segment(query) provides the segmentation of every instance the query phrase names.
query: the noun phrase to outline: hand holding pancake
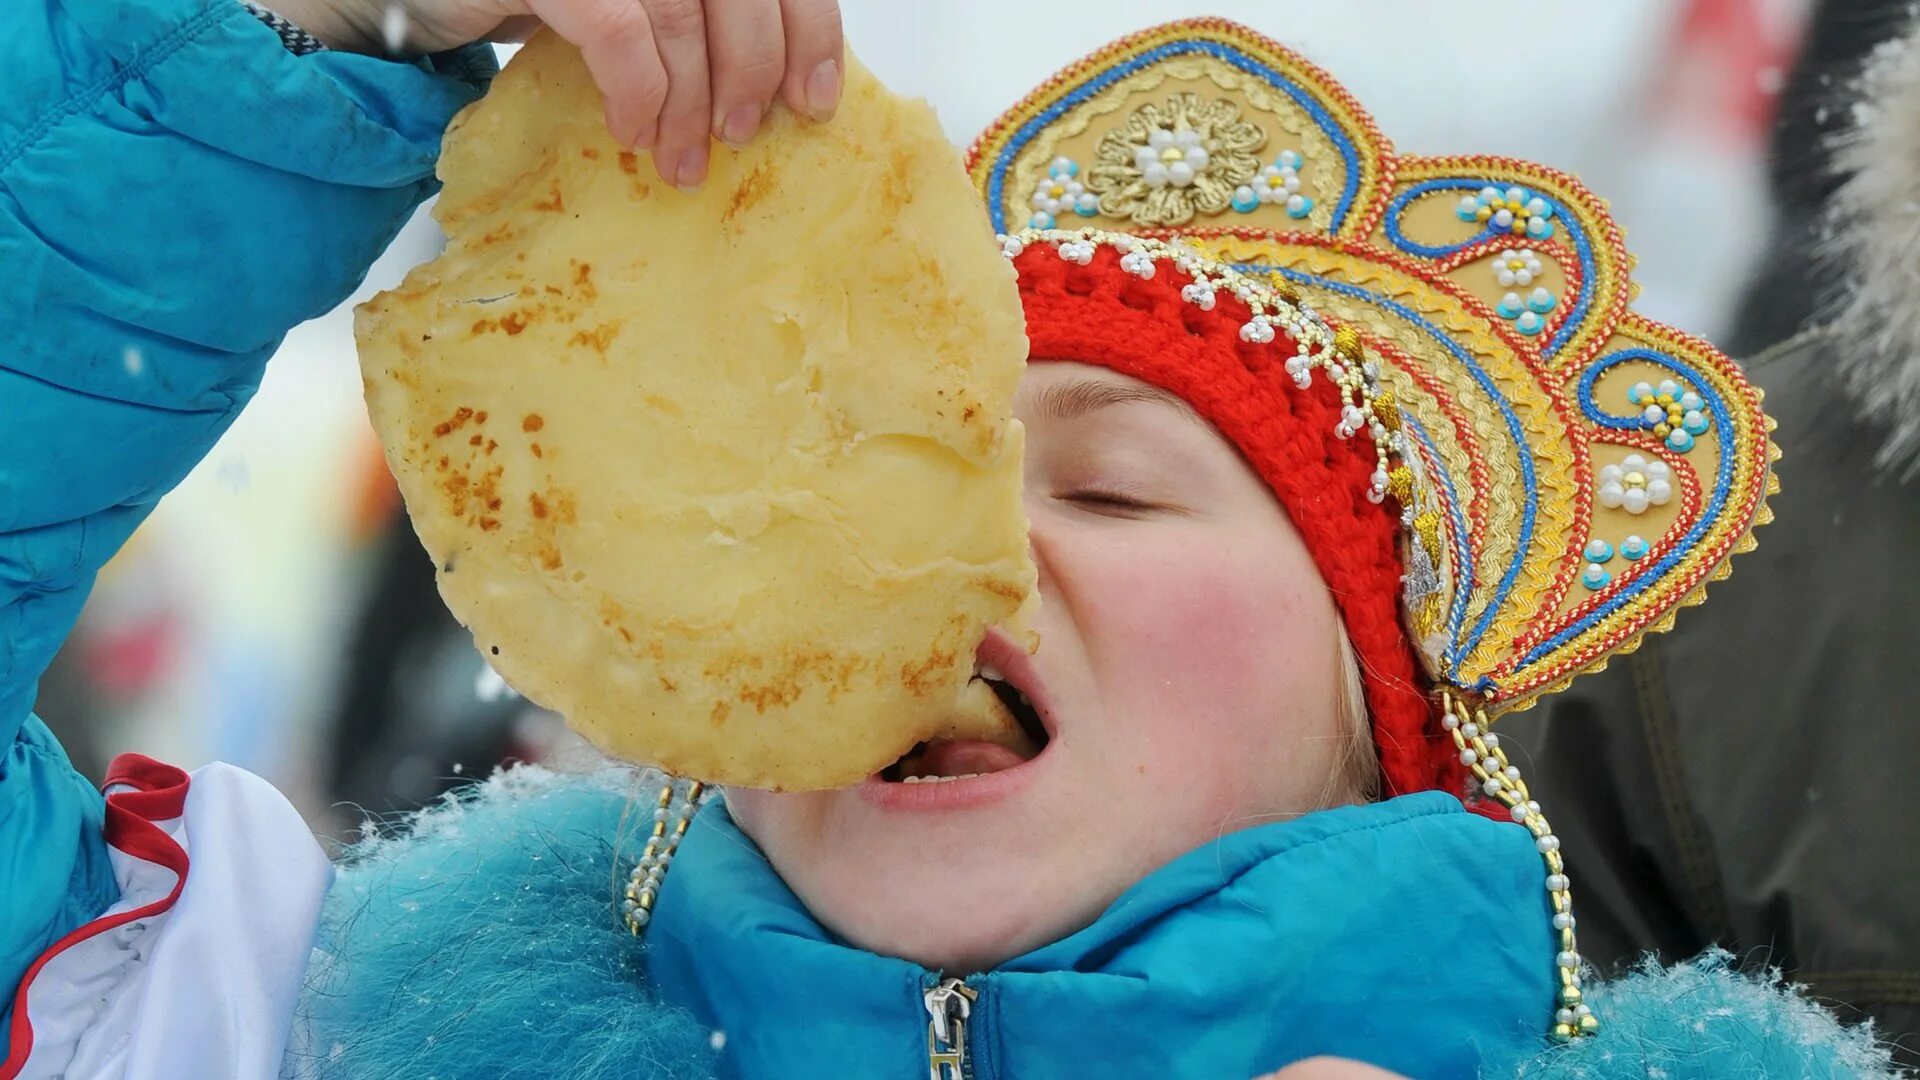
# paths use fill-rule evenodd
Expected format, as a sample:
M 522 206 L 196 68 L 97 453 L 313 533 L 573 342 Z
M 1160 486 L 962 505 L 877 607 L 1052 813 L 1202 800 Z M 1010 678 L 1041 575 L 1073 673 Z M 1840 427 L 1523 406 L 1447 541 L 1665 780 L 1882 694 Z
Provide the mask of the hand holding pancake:
M 740 146 L 757 134 L 771 104 L 778 99 L 799 114 L 821 122 L 835 112 L 845 76 L 840 16 L 836 0 L 278 0 L 265 4 L 335 49 L 381 55 L 422 55 L 482 40 L 518 42 L 543 23 L 577 46 L 603 96 L 606 127 L 624 148 L 648 151 L 660 177 L 671 185 L 696 186 L 706 178 L 710 135 Z

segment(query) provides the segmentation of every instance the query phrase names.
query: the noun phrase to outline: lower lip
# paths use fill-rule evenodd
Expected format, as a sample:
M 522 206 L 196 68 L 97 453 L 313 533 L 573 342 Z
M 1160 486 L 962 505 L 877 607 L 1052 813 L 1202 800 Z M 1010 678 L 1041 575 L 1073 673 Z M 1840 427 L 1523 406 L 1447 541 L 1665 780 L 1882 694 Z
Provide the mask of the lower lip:
M 908 783 L 883 781 L 877 775 L 870 777 L 856 789 L 864 801 L 886 810 L 915 811 L 947 811 L 979 808 L 1010 798 L 1030 783 L 1049 756 L 1050 744 L 1034 758 L 1000 771 L 965 779 Z

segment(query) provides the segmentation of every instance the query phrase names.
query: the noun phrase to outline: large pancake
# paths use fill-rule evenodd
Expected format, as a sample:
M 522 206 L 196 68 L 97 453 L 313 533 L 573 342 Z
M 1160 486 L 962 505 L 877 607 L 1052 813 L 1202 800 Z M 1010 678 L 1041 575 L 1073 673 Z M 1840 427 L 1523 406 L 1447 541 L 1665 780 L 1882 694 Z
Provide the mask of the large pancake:
M 693 195 L 658 184 L 649 163 L 620 151 L 603 130 L 599 98 L 575 49 L 544 32 L 518 54 L 487 96 L 450 125 L 439 169 L 446 185 L 435 214 L 450 237 L 446 253 L 359 309 L 357 327 L 369 409 L 447 602 L 506 681 L 614 755 L 710 781 L 797 790 L 856 783 L 930 736 L 1012 738 L 1009 718 L 971 674 L 974 649 L 989 625 L 1009 620 L 1034 588 L 1021 495 L 1022 430 L 1010 408 L 1027 350 L 1016 286 L 958 160 L 926 104 L 895 97 L 852 61 L 837 119 L 808 125 L 778 107 L 754 146 L 737 152 L 716 144 L 710 179 Z

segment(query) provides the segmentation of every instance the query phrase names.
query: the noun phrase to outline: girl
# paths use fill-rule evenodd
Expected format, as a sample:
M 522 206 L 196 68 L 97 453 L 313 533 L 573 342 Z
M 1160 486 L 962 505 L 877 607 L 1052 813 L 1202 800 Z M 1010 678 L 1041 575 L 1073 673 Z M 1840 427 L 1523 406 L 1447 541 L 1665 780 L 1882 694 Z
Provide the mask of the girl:
M 1256 34 L 1208 21 L 1150 30 L 1069 68 L 982 137 L 969 164 L 1018 274 L 1034 361 L 1020 394 L 1044 646 L 1031 658 L 990 632 L 977 658 L 1036 736 L 1037 754 L 937 742 L 848 790 L 783 795 L 667 781 L 632 840 L 631 777 L 507 773 L 356 853 L 336 878 L 289 807 L 260 781 L 219 765 L 188 775 L 136 756 L 116 762 L 104 799 L 81 782 L 27 704 L 98 567 L 240 409 L 286 327 L 339 301 L 429 187 L 439 132 L 488 75 L 472 50 L 408 64 L 374 58 L 379 20 L 357 0 L 284 1 L 271 13 L 221 0 L 33 0 L 8 12 L 0 105 L 0 236 L 13 347 L 0 369 L 10 439 L 0 449 L 0 714 L 13 728 L 0 783 L 6 875 L 0 982 L 14 984 L 3 1076 L 1013 1075 L 1253 1075 L 1328 1054 L 1418 1075 L 1865 1074 L 1886 1070 L 1880 1051 L 1786 991 L 1732 976 L 1717 960 L 1603 989 L 1582 982 L 1570 883 L 1549 824 L 1487 723 L 1634 643 L 1705 586 L 1763 517 L 1771 452 L 1757 398 L 1718 353 L 1627 312 L 1626 257 L 1600 206 L 1571 179 L 1513 161 L 1401 158 L 1326 76 Z M 538 17 L 579 46 L 606 95 L 609 131 L 678 185 L 703 181 L 710 133 L 747 140 L 772 98 L 824 120 L 839 94 L 838 20 L 824 3 L 442 0 L 414 7 L 409 46 L 444 50 Z

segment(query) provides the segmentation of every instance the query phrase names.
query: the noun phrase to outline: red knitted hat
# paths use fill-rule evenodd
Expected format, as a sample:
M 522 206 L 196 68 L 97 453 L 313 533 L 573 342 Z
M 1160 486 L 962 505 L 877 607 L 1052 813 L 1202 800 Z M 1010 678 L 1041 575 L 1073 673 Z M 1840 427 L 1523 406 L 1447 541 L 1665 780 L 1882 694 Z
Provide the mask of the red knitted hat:
M 1398 508 L 1366 497 L 1378 462 L 1372 440 L 1338 435 L 1345 403 L 1331 379 L 1319 378 L 1302 390 L 1281 366 L 1298 348 L 1280 326 L 1275 341 L 1256 344 L 1241 339 L 1240 329 L 1252 316 L 1246 305 L 1225 294 L 1207 311 L 1180 295 L 1192 280 L 1168 265 L 1148 280 L 1120 268 L 1120 253 L 1102 246 L 1087 266 L 1060 258 L 1051 246 L 1039 245 L 1016 258 L 1032 360 L 1074 361 L 1105 367 L 1167 390 L 1183 399 L 1225 436 L 1268 485 L 1302 536 L 1337 606 L 1358 658 L 1386 793 L 1397 794 L 1439 787 L 1458 790 L 1459 763 L 1441 728 L 1400 616 L 1402 564 Z

